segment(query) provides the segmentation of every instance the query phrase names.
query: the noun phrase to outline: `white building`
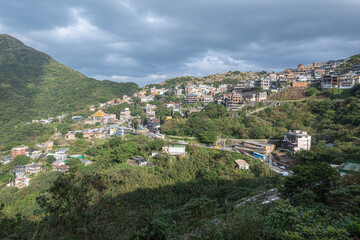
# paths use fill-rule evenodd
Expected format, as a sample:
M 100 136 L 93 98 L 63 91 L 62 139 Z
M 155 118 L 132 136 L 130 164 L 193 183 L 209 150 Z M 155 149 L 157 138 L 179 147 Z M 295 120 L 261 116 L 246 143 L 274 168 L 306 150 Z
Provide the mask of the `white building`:
M 302 150 L 310 150 L 311 146 L 311 136 L 306 133 L 308 132 L 297 130 L 289 131 L 289 132 L 285 133 L 284 140 L 283 140 L 285 144 L 285 148 L 293 152 L 296 152 Z
M 186 147 L 183 145 L 175 145 L 171 146 L 171 145 L 169 146 L 164 146 L 162 150 L 166 153 L 167 153 L 174 156 L 181 155 L 185 155 L 186 151 Z
M 26 177 L 19 177 L 15 179 L 15 186 L 18 188 L 27 187 L 29 184 L 31 179 Z
M 154 96 L 152 95 L 148 96 L 143 96 L 140 98 L 141 102 L 149 102 L 154 100 Z
M 120 112 L 120 121 L 127 121 L 131 119 L 131 112 L 129 108 L 125 108 L 124 111 Z
M 245 160 L 239 159 L 237 160 L 235 160 L 235 162 L 240 170 L 245 170 L 249 169 L 249 165 Z

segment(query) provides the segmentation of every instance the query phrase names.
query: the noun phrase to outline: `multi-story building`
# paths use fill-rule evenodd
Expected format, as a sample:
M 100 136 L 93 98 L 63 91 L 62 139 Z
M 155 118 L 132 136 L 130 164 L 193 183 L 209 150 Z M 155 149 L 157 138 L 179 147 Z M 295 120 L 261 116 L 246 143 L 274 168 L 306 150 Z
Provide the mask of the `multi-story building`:
M 323 89 L 330 88 L 352 88 L 356 83 L 356 75 L 352 73 L 348 73 L 346 74 L 324 74 L 322 77 L 321 82 L 321 86 Z
M 243 102 L 247 101 L 250 102 L 255 102 L 262 101 L 267 99 L 267 93 L 265 92 L 257 92 L 249 91 L 245 91 L 243 92 L 233 92 L 230 96 L 225 99 L 226 106 L 229 106 L 243 104 Z
M 354 64 L 352 68 L 352 71 L 355 73 L 360 73 L 360 64 Z
M 141 102 L 149 102 L 154 100 L 154 96 L 152 95 L 148 96 L 143 96 L 140 98 Z
M 125 136 L 123 135 L 129 134 L 131 133 L 131 129 L 127 127 L 123 126 L 121 126 L 117 128 L 116 135 L 121 136 Z
M 147 119 L 147 121 L 148 129 L 152 132 L 156 133 L 159 132 L 160 126 L 160 120 L 157 118 L 150 118 L 152 119 Z
M 129 108 L 125 108 L 123 112 L 122 110 L 120 113 L 120 121 L 127 121 L 131 119 L 131 113 Z
M 283 142 L 284 145 L 283 146 L 288 150 L 292 152 L 296 152 L 302 150 L 310 150 L 311 146 L 311 136 L 307 134 L 307 132 L 299 130 L 291 130 L 285 134 Z
M 275 149 L 275 145 L 273 144 L 260 142 L 254 141 L 245 141 L 244 144 L 244 149 L 246 150 L 253 151 L 257 152 L 264 153 L 267 155 L 274 151 Z
M 187 94 L 183 101 L 185 105 L 186 104 L 196 104 L 199 98 L 198 97 L 196 94 Z
M 41 170 L 41 166 L 37 164 L 28 164 L 30 165 L 26 165 L 26 173 L 32 174 L 34 173 L 36 174 L 40 172 Z
M 203 95 L 201 98 L 201 102 L 209 103 L 214 101 L 214 98 L 211 96 L 207 95 Z
M 146 115 L 147 114 L 155 114 L 155 111 L 157 107 L 156 105 L 148 104 L 147 104 L 145 108 Z
M 266 90 L 270 88 L 270 79 L 266 78 L 264 79 L 257 80 L 255 81 L 255 85 L 256 87 L 260 87 L 265 90 Z
M 14 157 L 21 155 L 26 155 L 26 152 L 28 148 L 27 146 L 20 146 L 22 147 L 13 148 L 12 151 L 12 158 L 16 158 Z

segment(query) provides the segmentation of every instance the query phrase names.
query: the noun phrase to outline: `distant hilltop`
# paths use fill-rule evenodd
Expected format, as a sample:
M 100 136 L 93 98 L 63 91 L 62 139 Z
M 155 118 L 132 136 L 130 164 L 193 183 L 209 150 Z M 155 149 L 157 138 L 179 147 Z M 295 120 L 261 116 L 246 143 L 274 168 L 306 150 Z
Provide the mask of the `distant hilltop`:
M 164 87 L 173 87 L 184 84 L 210 84 L 214 85 L 227 84 L 236 84 L 243 81 L 249 80 L 264 79 L 266 78 L 272 81 L 278 81 L 280 85 L 290 84 L 295 81 L 299 81 L 302 82 L 308 80 L 315 80 L 320 81 L 320 78 L 325 74 L 337 74 L 337 75 L 351 72 L 358 73 L 360 61 L 360 54 L 357 54 L 346 59 L 332 60 L 321 62 L 314 62 L 308 65 L 300 64 L 295 68 L 287 68 L 280 72 L 268 72 L 264 71 L 258 72 L 250 72 L 230 71 L 223 73 L 212 74 L 202 77 L 183 76 L 166 80 L 157 85 Z M 158 84 L 150 84 L 150 87 Z

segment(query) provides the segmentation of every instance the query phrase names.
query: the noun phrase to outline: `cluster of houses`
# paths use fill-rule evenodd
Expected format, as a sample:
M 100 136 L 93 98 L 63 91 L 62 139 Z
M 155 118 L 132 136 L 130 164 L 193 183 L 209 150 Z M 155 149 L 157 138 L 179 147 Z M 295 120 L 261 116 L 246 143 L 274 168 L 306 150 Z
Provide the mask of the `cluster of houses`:
M 31 163 L 27 165 L 16 165 L 14 170 L 13 171 L 15 177 L 14 181 L 6 185 L 9 187 L 15 187 L 20 188 L 28 186 L 31 180 L 31 178 L 29 178 L 30 175 L 39 173 L 41 170 L 41 166 L 37 164 L 33 163 Z
M 144 108 L 146 116 L 147 120 L 146 118 L 147 127 L 151 132 L 155 133 L 159 133 L 160 127 L 160 119 L 158 118 L 156 118 L 156 114 L 155 111 L 157 107 L 156 105 L 148 104 L 146 104 L 145 108 Z
M 183 145 L 170 145 L 166 146 L 163 146 L 162 151 L 163 154 L 166 154 L 172 156 L 185 156 L 186 154 L 186 147 Z M 151 167 L 155 165 L 144 158 L 145 157 L 139 156 L 134 156 L 127 161 L 127 163 L 131 165 L 135 165 L 145 167 Z M 159 155 L 159 153 L 155 152 L 153 152 L 149 158 L 152 157 L 154 157 Z
M 50 117 L 46 119 L 34 119 L 33 118 L 32 123 L 41 123 L 45 125 L 45 124 L 49 124 L 53 123 L 56 118 L 58 121 L 62 121 L 62 120 L 66 115 L 64 114 L 59 116 L 54 117 Z
M 44 159 L 52 155 L 55 159 L 55 162 L 52 163 L 52 168 L 54 171 L 67 172 L 69 169 L 67 162 L 70 159 L 76 158 L 80 160 L 80 162 L 86 165 L 90 164 L 93 162 L 88 160 L 83 159 L 82 155 L 69 155 L 65 154 L 70 150 L 67 148 L 60 148 L 51 153 L 52 147 L 49 141 L 43 144 L 38 144 L 45 149 L 42 151 L 24 146 L 16 147 L 12 149 L 12 155 L 3 158 L 3 164 L 7 164 L 13 159 L 18 156 L 22 155 L 27 156 L 32 160 L 36 158 L 42 158 Z M 31 180 L 30 175 L 37 174 L 42 171 L 42 166 L 46 170 L 50 167 L 48 166 L 31 162 L 30 164 L 24 165 L 16 165 L 15 168 L 11 171 L 14 175 L 15 179 L 6 186 L 11 187 L 15 187 L 20 188 L 28 186 Z
M 297 69 L 287 69 L 282 72 L 277 74 L 273 74 L 271 80 L 275 80 L 281 86 L 285 86 L 290 84 L 294 87 L 307 87 L 313 84 L 321 84 L 322 89 L 333 88 L 338 88 L 340 89 L 351 88 L 357 84 L 359 84 L 360 74 L 360 64 L 355 64 L 351 69 L 344 71 L 337 71 L 337 68 L 347 60 L 341 59 L 341 60 L 322 62 L 315 62 L 307 66 L 303 64 L 299 64 Z
M 81 116 L 73 116 L 72 119 L 73 121 L 80 122 L 80 120 L 83 124 L 96 125 L 94 124 L 102 125 L 121 124 L 126 123 L 134 118 L 136 118 L 131 116 L 131 112 L 129 108 L 125 108 L 124 110 L 120 112 L 119 116 L 119 120 L 116 115 L 117 114 L 108 114 L 101 110 L 99 110 L 90 116 L 86 119 L 85 119 Z
M 128 127 L 124 126 L 120 126 L 119 124 L 113 124 L 106 127 L 90 129 L 79 130 L 75 131 L 71 131 L 66 134 L 65 137 L 66 140 L 75 140 L 79 138 L 79 132 L 81 137 L 81 138 L 90 139 L 106 139 L 113 136 L 123 136 L 123 135 L 131 133 L 132 129 Z
M 190 81 L 185 85 L 178 85 L 170 89 L 163 88 L 159 89 L 155 87 L 145 89 L 135 94 L 134 97 L 140 98 L 141 102 L 149 102 L 154 100 L 156 95 L 162 95 L 166 92 L 171 91 L 178 97 L 183 97 L 183 104 L 196 104 L 199 102 L 208 103 L 213 102 L 219 104 L 223 104 L 233 110 L 241 107 L 248 103 L 267 100 L 267 93 L 259 91 L 259 89 L 276 92 L 281 88 L 287 87 L 300 88 L 306 88 L 314 84 L 321 84 L 322 89 L 333 88 L 351 88 L 360 82 L 360 64 L 355 64 L 351 69 L 340 72 L 336 69 L 347 60 L 341 59 L 341 60 L 322 62 L 315 62 L 306 66 L 300 63 L 296 69 L 289 68 L 277 73 L 263 73 L 263 74 L 248 72 L 244 73 L 236 72 L 221 73 L 207 76 L 202 78 L 193 78 L 194 81 Z M 238 84 L 222 84 L 216 87 L 212 85 L 215 82 L 224 80 L 231 79 L 237 80 Z

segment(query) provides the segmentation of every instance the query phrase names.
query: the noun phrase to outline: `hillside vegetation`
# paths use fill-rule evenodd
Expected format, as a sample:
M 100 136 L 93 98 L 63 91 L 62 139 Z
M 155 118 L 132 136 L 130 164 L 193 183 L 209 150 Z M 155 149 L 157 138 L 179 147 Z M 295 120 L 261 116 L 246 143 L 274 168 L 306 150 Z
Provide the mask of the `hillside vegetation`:
M 74 70 L 59 63 L 47 55 L 43 53 L 26 46 L 18 40 L 8 35 L 1 34 L 0 37 L 0 130 L 0 137 L 8 129 L 13 127 L 16 123 L 33 119 L 59 115 L 64 112 L 72 112 L 83 108 L 88 105 L 106 101 L 123 95 L 135 92 L 138 88 L 137 84 L 133 83 L 119 83 L 108 81 L 100 81 L 89 78 Z

